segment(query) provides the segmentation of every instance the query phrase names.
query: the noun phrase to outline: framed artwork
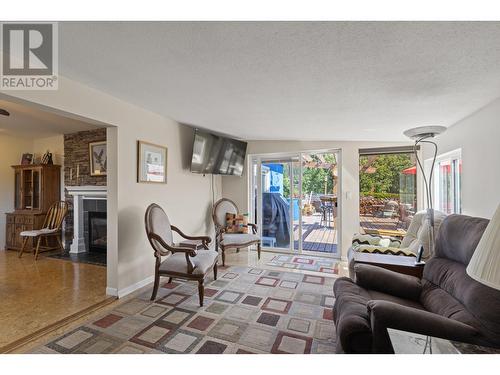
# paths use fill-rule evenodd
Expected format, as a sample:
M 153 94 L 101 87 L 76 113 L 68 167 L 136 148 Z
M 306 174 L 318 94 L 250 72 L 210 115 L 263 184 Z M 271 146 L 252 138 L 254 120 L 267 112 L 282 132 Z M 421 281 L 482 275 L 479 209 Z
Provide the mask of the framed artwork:
M 22 153 L 21 165 L 28 165 L 33 164 L 33 154 L 31 153 L 24 153 L 23 155 Z
M 95 142 L 89 143 L 89 152 L 90 168 L 90 172 L 91 176 L 102 176 L 107 174 L 107 154 L 106 141 L 101 141 L 99 142 Z
M 167 184 L 167 147 L 162 146 L 142 141 L 138 141 L 137 174 L 137 182 L 142 183 L 160 183 Z

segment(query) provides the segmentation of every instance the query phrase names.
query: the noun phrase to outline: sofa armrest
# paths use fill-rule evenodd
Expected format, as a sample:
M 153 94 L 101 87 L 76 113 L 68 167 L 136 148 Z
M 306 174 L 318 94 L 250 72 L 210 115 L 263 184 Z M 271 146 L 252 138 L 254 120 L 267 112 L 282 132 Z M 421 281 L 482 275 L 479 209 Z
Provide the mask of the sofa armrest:
M 416 301 L 419 299 L 422 288 L 420 279 L 416 277 L 402 274 L 376 266 L 364 264 L 355 264 L 354 269 L 356 284 L 364 288 L 379 291 L 402 298 L 409 299 Z
M 373 300 L 368 302 L 367 306 L 374 340 L 373 345 L 374 352 L 386 352 L 392 350 L 387 330 L 389 328 L 456 341 L 466 342 L 470 342 L 472 338 L 478 334 L 478 331 L 473 327 L 458 321 L 437 314 L 387 301 L 377 300 Z

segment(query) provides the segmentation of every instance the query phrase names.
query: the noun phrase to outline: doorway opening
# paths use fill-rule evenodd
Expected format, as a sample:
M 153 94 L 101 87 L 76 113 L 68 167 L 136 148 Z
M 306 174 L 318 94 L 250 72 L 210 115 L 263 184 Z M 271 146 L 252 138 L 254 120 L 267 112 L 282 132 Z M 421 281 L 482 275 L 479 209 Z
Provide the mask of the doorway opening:
M 313 255 L 340 258 L 339 230 L 340 226 L 339 214 L 340 166 L 340 150 L 327 150 L 325 151 L 309 151 L 290 154 L 252 155 L 250 159 L 251 167 L 250 182 L 251 220 L 258 225 L 263 250 L 293 254 Z
M 106 304 L 113 300 L 107 293 L 108 276 L 117 266 L 113 259 L 114 247 L 108 246 L 107 229 L 115 227 L 115 215 L 108 215 L 112 219 L 111 227 L 101 213 L 107 211 L 108 189 L 107 160 L 115 161 L 117 155 L 106 152 L 107 135 L 117 133 L 105 124 L 48 109 L 35 104 L 0 96 L 0 107 L 8 112 L 10 116 L 0 116 L 0 148 L 2 152 L 0 167 L 0 264 L 3 299 L 0 308 L 0 333 L 0 352 L 7 352 L 48 331 L 70 317 L 74 317 L 88 309 Z M 101 218 L 92 221 L 91 227 L 87 224 L 88 215 L 97 210 Z M 92 244 L 100 246 L 100 252 L 89 251 L 89 241 L 94 237 Z M 39 233 L 50 229 L 53 236 L 47 238 Z M 92 158 L 95 153 L 99 156 L 101 163 Z M 96 141 L 100 141 L 101 149 L 97 148 Z M 52 228 L 47 227 L 49 222 L 54 223 Z M 65 207 L 58 210 L 53 207 Z

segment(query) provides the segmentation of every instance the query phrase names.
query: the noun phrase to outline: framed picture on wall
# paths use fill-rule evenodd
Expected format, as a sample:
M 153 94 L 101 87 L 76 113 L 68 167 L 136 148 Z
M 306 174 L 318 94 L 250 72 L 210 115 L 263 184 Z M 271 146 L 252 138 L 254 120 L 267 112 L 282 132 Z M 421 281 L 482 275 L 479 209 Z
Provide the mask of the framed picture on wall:
M 166 147 L 142 141 L 138 141 L 137 176 L 137 182 L 142 183 L 167 183 L 167 155 L 168 151 Z
M 95 142 L 89 143 L 89 152 L 90 168 L 90 172 L 91 176 L 101 176 L 107 174 L 107 154 L 106 141 L 101 141 L 99 142 Z

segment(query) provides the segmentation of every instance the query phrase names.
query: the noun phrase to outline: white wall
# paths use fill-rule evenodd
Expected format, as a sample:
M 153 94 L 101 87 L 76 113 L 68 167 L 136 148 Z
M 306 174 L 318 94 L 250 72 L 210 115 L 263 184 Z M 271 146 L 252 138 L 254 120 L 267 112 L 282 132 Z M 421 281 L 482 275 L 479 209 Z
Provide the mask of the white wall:
M 313 150 L 341 149 L 341 188 L 342 194 L 339 204 L 339 214 L 341 221 L 341 231 L 340 236 L 342 244 L 342 258 L 346 258 L 351 239 L 353 234 L 359 232 L 359 149 L 377 147 L 408 145 L 408 143 L 357 142 L 323 141 L 250 141 L 248 144 L 248 154 L 283 153 Z M 248 168 L 246 168 L 243 177 L 227 176 L 222 177 L 222 195 L 234 201 L 239 207 L 242 212 L 248 212 Z
M 49 111 L 102 125 L 106 124 L 117 127 L 108 129 L 108 144 L 111 150 L 108 155 L 108 162 L 115 168 L 108 171 L 108 251 L 107 284 L 109 293 L 123 295 L 143 285 L 152 278 L 154 269 L 154 260 L 152 251 L 145 235 L 144 224 L 144 213 L 148 204 L 155 202 L 163 206 L 169 215 L 172 222 L 180 227 L 187 233 L 213 235 L 210 213 L 211 201 L 211 185 L 209 176 L 196 175 L 189 172 L 189 156 L 192 144 L 192 133 L 190 129 L 171 120 L 120 100 L 107 94 L 62 77 L 59 78 L 59 90 L 51 92 L 26 91 L 22 92 L 9 92 L 9 96 L 3 95 L 4 99 L 24 102 Z M 142 140 L 168 146 L 168 181 L 167 185 L 140 184 L 136 182 L 136 140 Z M 215 178 L 216 191 L 220 193 L 220 178 Z
M 44 154 L 49 150 L 53 155 L 53 160 L 54 164 L 60 165 L 64 164 L 64 135 L 56 135 L 49 137 L 34 139 L 33 144 L 33 152 L 36 157 L 40 157 Z
M 24 153 L 28 153 L 32 152 L 34 140 L 3 135 L 0 132 L 0 249 L 4 249 L 5 243 L 6 218 L 5 213 L 14 211 L 14 172 L 11 166 L 20 164 L 22 155 Z
M 439 149 L 438 154 L 443 154 L 461 148 L 462 152 L 462 213 L 467 215 L 491 218 L 500 201 L 500 98 L 453 125 L 444 133 L 435 139 Z M 426 159 L 431 157 L 431 150 L 426 147 L 424 153 Z

